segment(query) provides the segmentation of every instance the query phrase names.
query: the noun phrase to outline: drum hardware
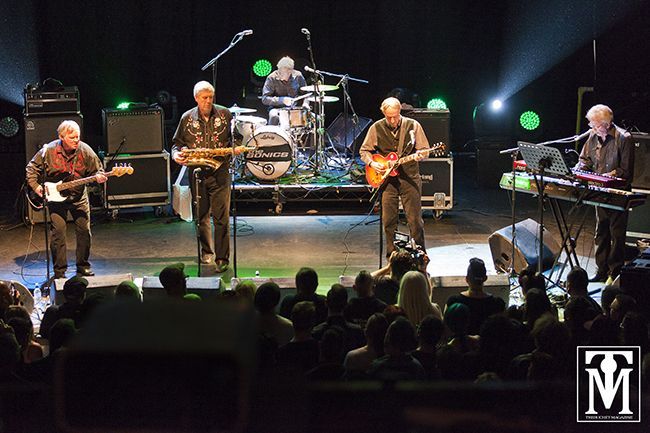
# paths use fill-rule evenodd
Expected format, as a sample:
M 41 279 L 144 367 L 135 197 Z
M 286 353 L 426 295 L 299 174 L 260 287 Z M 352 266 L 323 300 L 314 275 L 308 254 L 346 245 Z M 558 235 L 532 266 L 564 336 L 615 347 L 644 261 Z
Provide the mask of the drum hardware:
M 339 89 L 338 85 L 319 84 L 317 87 L 313 85 L 304 86 L 299 89 L 306 92 L 321 92 L 334 91 Z
M 228 108 L 228 109 L 231 113 L 236 115 L 241 114 L 248 114 L 253 113 L 257 111 L 258 110 L 250 108 L 238 107 L 235 103 L 234 105 Z
M 319 102 L 319 101 L 323 103 L 335 102 L 339 101 L 339 98 L 335 96 L 331 96 L 325 95 L 326 96 L 318 97 L 311 97 L 307 98 L 307 101 L 312 102 Z

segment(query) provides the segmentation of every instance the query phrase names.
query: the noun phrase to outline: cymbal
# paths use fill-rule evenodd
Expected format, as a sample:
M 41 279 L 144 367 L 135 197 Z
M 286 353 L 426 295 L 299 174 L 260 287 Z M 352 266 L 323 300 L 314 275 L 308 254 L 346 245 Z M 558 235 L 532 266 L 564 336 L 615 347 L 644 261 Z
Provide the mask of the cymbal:
M 241 107 L 236 106 L 238 105 L 232 105 L 234 106 L 228 108 L 229 111 L 234 114 L 240 114 L 253 113 L 257 111 L 256 109 L 247 108 Z
M 339 101 L 339 98 L 334 96 L 323 96 L 322 98 L 316 97 L 310 97 L 306 99 L 307 101 L 312 102 L 316 102 L 320 99 L 323 102 L 335 102 Z
M 335 85 L 330 85 L 322 84 L 318 85 L 318 89 L 316 89 L 316 87 L 312 85 L 306 86 L 301 87 L 300 90 L 308 92 L 321 91 L 331 91 L 338 90 L 339 87 Z

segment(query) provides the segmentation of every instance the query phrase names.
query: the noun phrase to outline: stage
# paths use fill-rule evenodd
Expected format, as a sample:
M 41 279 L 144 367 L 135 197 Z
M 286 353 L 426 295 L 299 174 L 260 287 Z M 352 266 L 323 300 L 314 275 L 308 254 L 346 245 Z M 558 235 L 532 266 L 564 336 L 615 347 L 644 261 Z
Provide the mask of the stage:
M 373 271 L 379 267 L 379 220 L 369 201 L 370 193 L 367 186 L 348 183 L 322 188 L 315 184 L 242 184 L 237 185 L 237 213 L 236 260 L 238 277 L 253 277 L 258 272 L 260 277 L 293 277 L 301 266 L 313 267 L 319 274 L 319 292 L 323 293 L 342 276 L 354 276 L 361 270 Z M 131 273 L 135 279 L 158 274 L 163 267 L 173 262 L 184 262 L 188 275 L 197 276 L 196 242 L 194 224 L 164 213 L 172 211 L 169 206 L 160 217 L 150 208 L 122 209 L 113 220 L 103 212 L 93 211 L 91 261 L 96 275 L 114 275 Z M 511 224 L 509 193 L 497 188 L 478 188 L 474 177 L 473 158 L 456 157 L 454 195 L 454 207 L 437 219 L 431 211 L 424 211 L 426 245 L 431 261 L 428 269 L 431 276 L 464 276 L 469 258 L 480 257 L 486 262 L 489 274 L 496 274 L 487 240 L 490 234 Z M 13 229 L 0 231 L 0 278 L 19 281 L 29 288 L 45 280 L 44 233 L 42 224 L 20 225 Z M 594 271 L 593 248 L 594 217 L 590 214 L 576 249 L 582 265 L 590 272 Z M 516 220 L 537 219 L 536 199 L 519 194 L 517 198 Z M 69 277 L 74 273 L 74 227 L 68 226 Z M 231 235 L 231 268 L 221 276 L 226 288 L 234 275 L 235 242 Z M 551 215 L 546 215 L 546 225 L 555 238 L 559 236 Z M 204 267 L 202 275 L 215 275 L 212 267 Z M 408 232 L 407 227 L 402 223 L 399 230 Z

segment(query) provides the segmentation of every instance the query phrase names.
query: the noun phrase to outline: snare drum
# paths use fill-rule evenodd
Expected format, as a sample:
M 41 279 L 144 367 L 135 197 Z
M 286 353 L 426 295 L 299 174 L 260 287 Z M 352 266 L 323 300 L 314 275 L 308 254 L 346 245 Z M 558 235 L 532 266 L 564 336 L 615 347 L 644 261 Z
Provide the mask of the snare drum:
M 279 114 L 280 126 L 285 130 L 296 128 L 303 128 L 308 126 L 309 113 L 309 109 L 306 107 L 297 107 L 293 108 L 283 108 L 278 110 Z
M 242 115 L 235 118 L 235 128 L 243 137 L 242 143 L 247 143 L 250 138 L 254 132 L 260 127 L 267 125 L 267 120 L 264 118 L 256 116 Z
M 254 134 L 250 138 L 247 143 L 247 147 L 254 147 L 255 149 L 247 152 L 245 157 L 248 170 L 257 178 L 263 180 L 273 180 L 285 174 L 290 166 L 292 159 L 292 143 L 289 135 L 280 126 L 268 125 L 256 129 Z

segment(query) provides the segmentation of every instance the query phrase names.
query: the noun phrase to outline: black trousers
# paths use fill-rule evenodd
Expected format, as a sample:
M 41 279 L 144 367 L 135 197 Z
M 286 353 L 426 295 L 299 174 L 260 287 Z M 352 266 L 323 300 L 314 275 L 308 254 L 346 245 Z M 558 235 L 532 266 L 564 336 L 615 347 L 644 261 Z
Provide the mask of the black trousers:
M 206 168 L 202 169 L 200 187 L 199 214 L 194 216 L 199 218 L 199 235 L 201 246 L 202 254 L 214 254 L 216 260 L 229 260 L 230 253 L 229 246 L 230 229 L 229 229 L 231 182 L 227 163 L 223 163 L 216 171 Z M 190 177 L 192 194 L 195 198 L 195 184 L 193 170 Z M 209 217 L 212 216 L 214 231 L 213 236 Z
M 596 215 L 597 219 L 595 235 L 595 244 L 596 246 L 595 259 L 598 269 L 598 273 L 611 275 L 614 278 L 619 275 L 624 262 L 625 250 L 625 240 L 628 215 L 627 211 L 623 212 L 600 207 L 596 207 Z
M 51 238 L 50 241 L 50 246 L 55 275 L 62 276 L 66 271 L 68 266 L 67 261 L 66 228 L 67 213 L 70 212 L 74 221 L 76 238 L 76 264 L 77 270 L 85 270 L 90 269 L 90 264 L 89 259 L 91 244 L 90 217 L 90 210 L 88 198 L 85 193 L 80 199 L 72 202 L 50 203 L 49 205 Z
M 415 176 L 409 176 L 400 171 L 398 176 L 391 177 L 386 181 L 385 188 L 382 194 L 382 217 L 386 242 L 386 252 L 388 256 L 395 250 L 394 241 L 394 233 L 398 226 L 399 199 L 401 199 L 404 211 L 406 216 L 411 238 L 424 249 L 426 249 L 424 235 L 424 222 L 422 217 L 421 202 L 421 190 L 422 186 L 419 174 Z

